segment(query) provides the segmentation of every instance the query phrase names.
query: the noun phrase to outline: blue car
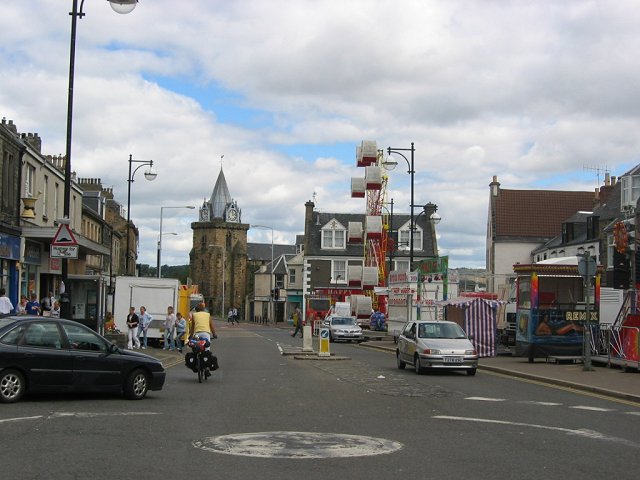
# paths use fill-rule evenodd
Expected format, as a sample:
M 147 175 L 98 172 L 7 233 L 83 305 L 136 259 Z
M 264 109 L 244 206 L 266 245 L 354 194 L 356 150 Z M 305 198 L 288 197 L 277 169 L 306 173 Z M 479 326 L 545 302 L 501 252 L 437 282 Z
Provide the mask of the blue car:
M 122 393 L 126 398 L 138 400 L 144 398 L 149 390 L 161 390 L 165 380 L 164 368 L 158 360 L 148 355 L 121 349 L 82 324 L 69 320 L 35 316 L 8 316 L 0 319 L 0 403 L 16 403 L 27 392 L 111 392 Z

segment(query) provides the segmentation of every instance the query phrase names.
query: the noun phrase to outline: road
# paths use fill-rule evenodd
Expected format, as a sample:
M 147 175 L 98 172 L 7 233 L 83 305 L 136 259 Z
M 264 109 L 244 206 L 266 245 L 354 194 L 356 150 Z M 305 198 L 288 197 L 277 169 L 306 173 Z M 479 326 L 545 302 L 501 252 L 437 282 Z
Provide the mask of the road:
M 640 405 L 480 371 L 475 377 L 454 373 L 417 375 L 411 370 L 398 371 L 392 354 L 356 345 L 331 343 L 331 351 L 349 360 L 299 360 L 279 355 L 278 344 L 301 345 L 301 339 L 292 339 L 287 330 L 246 326 L 220 328 L 220 337 L 214 344 L 221 366 L 206 383 L 198 384 L 195 374 L 183 366 L 179 355 L 168 369 L 166 388 L 138 402 L 97 395 L 32 396 L 15 405 L 2 405 L 0 411 L 2 478 L 32 479 L 37 478 L 160 478 L 290 479 L 489 478 L 549 479 L 636 478 L 640 455 Z

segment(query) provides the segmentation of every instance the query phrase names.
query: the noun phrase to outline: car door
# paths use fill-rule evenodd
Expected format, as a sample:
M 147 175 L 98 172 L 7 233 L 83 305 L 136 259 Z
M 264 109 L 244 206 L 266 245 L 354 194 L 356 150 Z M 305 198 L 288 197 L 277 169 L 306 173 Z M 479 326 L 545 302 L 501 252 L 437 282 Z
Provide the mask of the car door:
M 398 340 L 398 346 L 401 358 L 403 361 L 413 363 L 413 358 L 416 348 L 416 322 L 408 322 L 405 327 Z
M 25 325 L 25 330 L 17 345 L 17 362 L 23 366 L 29 378 L 29 389 L 43 389 L 61 387 L 69 387 L 72 383 L 73 372 L 71 355 L 65 347 L 62 336 L 56 321 L 48 320 L 42 320 Z
M 73 371 L 73 380 L 75 388 L 79 390 L 104 390 L 119 389 L 123 383 L 121 354 L 109 354 L 108 344 L 104 339 L 88 328 L 81 324 L 62 323 L 62 327 L 68 340 L 72 359 Z

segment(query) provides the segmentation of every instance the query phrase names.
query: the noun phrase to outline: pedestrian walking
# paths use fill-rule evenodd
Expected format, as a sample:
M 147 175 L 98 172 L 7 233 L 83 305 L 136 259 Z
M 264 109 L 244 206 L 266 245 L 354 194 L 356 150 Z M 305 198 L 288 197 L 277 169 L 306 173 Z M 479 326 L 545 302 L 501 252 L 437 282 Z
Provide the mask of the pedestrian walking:
M 176 315 L 176 320 L 175 324 L 176 328 L 176 346 L 178 350 L 181 354 L 184 344 L 184 336 L 186 332 L 186 320 L 179 311 Z
M 297 308 L 296 308 L 292 316 L 295 329 L 292 335 L 293 338 L 297 335 L 298 331 L 300 332 L 300 336 L 303 337 L 302 324 L 301 311 Z
M 136 348 L 140 348 L 140 342 L 138 336 L 138 332 L 139 318 L 135 311 L 135 307 L 130 307 L 129 312 L 127 316 L 126 323 L 128 328 L 127 332 L 127 336 L 128 340 L 127 347 L 129 349 Z
M 139 320 L 138 329 L 138 338 L 142 346 L 141 345 L 142 350 L 147 348 L 147 339 L 148 329 L 150 325 L 154 318 L 147 312 L 146 307 L 142 306 L 140 308 L 140 313 L 138 316 Z
M 227 315 L 227 321 L 228 325 L 230 322 L 232 326 L 233 324 L 233 310 L 234 309 L 230 308 Z
M 13 310 L 13 305 L 10 300 L 6 295 L 6 291 L 5 288 L 0 288 L 0 316 L 5 316 L 10 314 Z
M 232 323 L 234 322 L 239 325 L 238 316 L 238 312 L 237 308 L 234 307 L 232 310 Z
M 164 329 L 164 345 L 163 349 L 172 351 L 175 349 L 174 336 L 175 327 L 176 321 L 176 316 L 173 312 L 173 307 L 169 306 L 167 309 L 167 314 L 163 325 Z

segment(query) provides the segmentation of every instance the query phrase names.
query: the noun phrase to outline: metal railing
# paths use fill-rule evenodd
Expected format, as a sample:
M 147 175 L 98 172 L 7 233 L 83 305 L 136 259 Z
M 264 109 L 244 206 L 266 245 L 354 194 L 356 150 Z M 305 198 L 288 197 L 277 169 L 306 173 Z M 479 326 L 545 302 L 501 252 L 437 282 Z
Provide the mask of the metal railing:
M 594 356 L 606 357 L 609 364 L 616 364 L 640 369 L 640 328 L 613 324 L 597 324 L 591 326 L 592 333 L 591 340 L 591 351 Z

